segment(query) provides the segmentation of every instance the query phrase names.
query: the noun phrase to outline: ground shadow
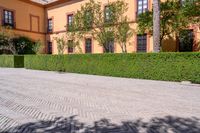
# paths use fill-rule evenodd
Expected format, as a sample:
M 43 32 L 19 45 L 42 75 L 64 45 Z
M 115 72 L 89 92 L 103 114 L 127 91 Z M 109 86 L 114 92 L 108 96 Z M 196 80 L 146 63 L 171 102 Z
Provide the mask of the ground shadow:
M 102 119 L 93 123 L 93 125 L 89 126 L 77 120 L 75 116 L 74 116 L 67 118 L 63 118 L 61 117 L 56 119 L 52 121 L 41 121 L 34 123 L 28 123 L 17 127 L 13 127 L 4 132 L 5 133 L 200 133 L 200 119 L 195 117 L 189 118 L 183 118 L 171 116 L 167 116 L 163 118 L 152 118 L 149 122 L 145 122 L 141 119 L 139 119 L 131 121 L 125 121 L 120 123 L 122 124 L 115 124 L 110 121 L 111 120 L 106 119 Z

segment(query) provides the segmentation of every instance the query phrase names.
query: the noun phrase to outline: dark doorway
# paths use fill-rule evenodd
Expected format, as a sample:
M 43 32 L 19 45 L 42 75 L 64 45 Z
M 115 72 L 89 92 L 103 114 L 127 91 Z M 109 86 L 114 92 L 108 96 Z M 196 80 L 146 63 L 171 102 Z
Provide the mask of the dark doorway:
M 194 37 L 193 30 L 185 30 L 181 31 L 179 39 L 179 51 L 182 52 L 192 52 L 193 51 L 193 47 Z
M 52 54 L 52 42 L 48 42 L 47 52 L 48 54 Z

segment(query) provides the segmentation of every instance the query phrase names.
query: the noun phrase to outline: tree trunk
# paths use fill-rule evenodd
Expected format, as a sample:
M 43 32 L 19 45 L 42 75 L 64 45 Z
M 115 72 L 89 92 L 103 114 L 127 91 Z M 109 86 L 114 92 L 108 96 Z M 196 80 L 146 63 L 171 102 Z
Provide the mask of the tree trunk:
M 160 42 L 161 44 L 160 39 L 160 0 L 153 0 L 153 51 L 155 52 L 159 52 L 160 50 Z

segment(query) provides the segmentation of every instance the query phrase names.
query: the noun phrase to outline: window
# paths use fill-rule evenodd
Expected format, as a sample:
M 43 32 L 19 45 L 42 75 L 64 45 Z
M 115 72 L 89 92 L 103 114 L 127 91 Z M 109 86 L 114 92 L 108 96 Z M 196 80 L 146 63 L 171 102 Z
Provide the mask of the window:
M 71 15 L 67 15 L 67 29 L 68 31 L 72 29 L 71 28 L 73 20 L 73 14 L 69 14 Z
M 114 40 L 111 40 L 111 42 L 110 40 L 104 49 L 104 52 L 109 53 L 114 53 Z
M 53 20 L 52 19 L 48 19 L 48 33 L 54 32 L 53 31 Z
M 13 11 L 4 10 L 3 13 L 3 17 L 4 21 L 3 19 L 3 25 L 6 26 L 10 26 L 14 28 L 14 15 Z
M 92 53 L 92 39 L 88 38 L 85 40 L 85 53 Z
M 84 16 L 86 20 L 85 19 L 84 23 L 87 27 L 85 28 L 92 28 L 93 20 L 93 13 L 89 10 L 87 11 L 86 11 L 84 15 L 86 16 Z
M 104 16 L 105 22 L 107 22 L 111 21 L 111 10 L 109 6 L 105 6 L 105 10 L 104 13 L 105 11 Z
M 73 53 L 74 50 L 73 45 L 73 40 L 68 40 L 68 53 Z
M 137 52 L 147 52 L 147 35 L 138 35 L 137 38 Z
M 193 50 L 194 36 L 193 30 L 184 30 L 180 32 L 179 41 L 179 51 L 182 52 L 192 52 Z
M 52 42 L 48 42 L 48 52 L 47 50 L 48 54 L 52 54 Z
M 140 0 L 136 1 L 138 2 L 137 6 L 138 5 L 137 11 L 137 15 L 138 15 L 147 11 L 148 9 L 148 0 Z
M 185 0 L 180 0 L 181 7 L 182 6 L 185 4 Z
M 187 4 L 192 4 L 196 1 L 194 0 L 180 0 L 180 2 L 181 6 L 185 6 Z

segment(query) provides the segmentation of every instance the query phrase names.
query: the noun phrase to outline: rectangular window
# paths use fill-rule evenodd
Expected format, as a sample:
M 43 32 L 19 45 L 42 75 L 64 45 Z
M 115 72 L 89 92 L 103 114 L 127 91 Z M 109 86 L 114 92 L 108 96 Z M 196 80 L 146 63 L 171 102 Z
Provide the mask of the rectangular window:
M 181 7 L 182 6 L 186 6 L 184 5 L 191 3 L 189 4 L 194 4 L 195 0 L 180 0 Z
M 73 20 L 73 14 L 69 14 L 71 15 L 67 15 L 67 29 L 68 31 L 72 29 L 71 28 Z
M 182 52 L 192 52 L 193 51 L 194 35 L 193 30 L 183 30 L 180 32 L 179 39 L 179 51 Z
M 6 26 L 12 26 L 10 27 L 14 28 L 14 15 L 13 11 L 4 10 L 3 13 L 3 25 Z
M 84 15 L 84 16 L 86 19 L 86 21 L 84 21 L 84 25 L 88 26 L 85 28 L 92 28 L 93 20 L 93 13 L 89 10 L 90 11 L 86 11 Z
M 111 11 L 109 6 L 105 6 L 104 15 L 105 22 L 107 22 L 111 21 Z
M 137 52 L 147 52 L 147 35 L 138 35 L 137 38 Z
M 48 19 L 48 33 L 54 32 L 53 31 L 53 20 L 52 19 Z
M 92 39 L 91 38 L 87 38 L 85 41 L 85 53 L 92 53 Z
M 185 0 L 180 0 L 181 7 L 182 6 L 185 4 Z
M 74 40 L 68 40 L 68 53 L 73 53 L 74 52 L 73 41 Z
M 111 42 L 110 40 L 104 49 L 104 52 L 109 53 L 114 53 L 114 40 L 111 40 Z
M 48 42 L 48 52 L 47 50 L 48 54 L 52 54 L 52 42 Z
M 138 15 L 147 11 L 148 9 L 148 0 L 137 0 L 138 3 L 136 4 L 138 5 L 137 10 L 137 15 Z

